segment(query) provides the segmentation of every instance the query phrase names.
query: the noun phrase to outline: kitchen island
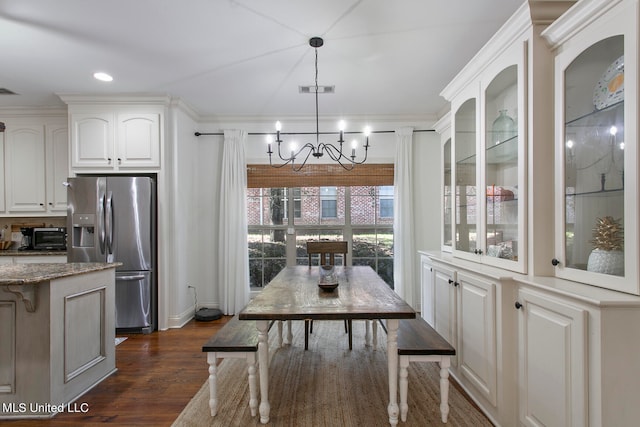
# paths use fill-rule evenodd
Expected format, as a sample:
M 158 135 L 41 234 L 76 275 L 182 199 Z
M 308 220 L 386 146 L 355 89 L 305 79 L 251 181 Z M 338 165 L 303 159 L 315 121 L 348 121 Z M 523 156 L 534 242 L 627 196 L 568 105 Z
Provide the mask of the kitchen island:
M 77 401 L 85 392 L 116 371 L 115 359 L 115 269 L 120 263 L 39 263 L 0 265 L 0 419 L 50 417 L 59 412 L 87 409 L 87 405 Z

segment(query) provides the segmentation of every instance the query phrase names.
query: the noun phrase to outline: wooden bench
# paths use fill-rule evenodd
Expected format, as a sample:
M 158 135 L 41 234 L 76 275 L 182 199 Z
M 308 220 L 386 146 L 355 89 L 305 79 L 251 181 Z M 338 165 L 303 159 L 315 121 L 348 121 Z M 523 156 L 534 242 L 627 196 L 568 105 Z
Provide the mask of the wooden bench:
M 247 365 L 250 396 L 249 405 L 252 416 L 257 415 L 258 402 L 257 379 L 256 375 L 257 367 L 258 333 L 255 321 L 239 320 L 237 315 L 231 319 L 211 338 L 202 346 L 202 351 L 207 353 L 207 361 L 209 365 L 209 380 L 210 396 L 209 403 L 211 416 L 216 416 L 218 404 L 217 393 L 217 360 L 224 358 L 241 358 L 246 359 Z
M 441 400 L 440 407 L 442 422 L 446 424 L 449 411 L 448 399 L 449 385 L 449 376 L 450 358 L 456 354 L 455 349 L 422 318 L 418 317 L 414 319 L 400 319 L 397 335 L 400 375 L 399 379 L 401 420 L 405 422 L 407 417 L 408 409 L 407 397 L 408 391 L 408 367 L 410 362 L 438 362 L 440 367 L 440 392 Z

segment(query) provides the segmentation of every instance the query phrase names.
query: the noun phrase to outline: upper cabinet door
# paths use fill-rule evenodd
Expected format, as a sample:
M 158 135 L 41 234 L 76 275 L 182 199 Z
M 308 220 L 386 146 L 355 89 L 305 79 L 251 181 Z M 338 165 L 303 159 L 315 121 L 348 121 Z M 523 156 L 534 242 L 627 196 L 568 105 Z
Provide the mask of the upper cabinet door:
M 526 165 L 526 106 L 524 65 L 526 52 L 522 44 L 516 43 L 487 69 L 482 84 L 482 159 L 482 196 L 478 207 L 481 211 L 484 228 L 481 245 L 483 262 L 489 264 L 524 273 L 526 272 L 526 255 L 527 251 L 525 218 L 527 194 Z
M 554 263 L 556 276 L 629 293 L 640 294 L 637 269 L 639 248 L 638 244 L 637 171 L 637 125 L 638 85 L 637 52 L 638 6 L 636 1 L 602 2 L 606 8 L 593 10 L 601 16 L 594 21 L 584 19 L 562 21 L 552 28 L 551 37 L 566 28 L 575 28 L 574 33 L 556 45 L 557 54 L 555 62 L 556 140 L 556 238 Z
M 137 114 L 118 114 L 117 151 L 117 163 L 118 167 L 160 167 L 160 114 Z
M 44 213 L 46 209 L 45 180 L 45 144 L 44 125 L 26 125 L 17 126 L 7 129 L 5 166 L 6 170 L 7 211 L 14 212 L 39 212 Z
M 110 113 L 75 113 L 71 115 L 71 166 L 74 168 L 113 168 L 114 162 L 113 126 L 114 119 L 114 115 Z
M 455 202 L 455 231 L 454 252 L 459 256 L 468 258 L 478 254 L 479 247 L 477 239 L 481 232 L 477 205 L 478 187 L 478 178 L 477 174 L 478 166 L 477 145 L 478 111 L 476 98 L 469 98 L 454 110 L 453 121 L 454 156 Z

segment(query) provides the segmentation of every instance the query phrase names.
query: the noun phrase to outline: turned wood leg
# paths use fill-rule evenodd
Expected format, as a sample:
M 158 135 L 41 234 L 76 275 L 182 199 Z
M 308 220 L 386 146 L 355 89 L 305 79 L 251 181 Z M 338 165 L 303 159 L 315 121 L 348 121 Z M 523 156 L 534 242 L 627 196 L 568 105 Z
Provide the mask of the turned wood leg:
M 397 403 L 398 383 L 398 365 L 397 342 L 397 332 L 399 324 L 398 319 L 387 319 L 387 348 L 388 368 L 389 390 L 389 401 L 388 408 L 389 422 L 392 427 L 395 427 L 398 423 L 399 408 Z
M 399 377 L 400 399 L 400 415 L 402 422 L 406 422 L 408 410 L 408 405 L 407 401 L 408 395 L 408 372 L 409 358 L 406 356 L 399 356 L 399 362 L 400 370 Z
M 372 323 L 373 343 L 373 350 L 376 351 L 378 342 L 377 339 L 377 327 L 378 323 L 377 319 L 375 319 L 371 321 Z
M 261 401 L 259 407 L 260 421 L 263 425 L 269 422 L 270 406 L 268 399 L 268 392 L 269 386 L 268 381 L 269 375 L 268 368 L 268 361 L 269 357 L 268 352 L 268 329 L 269 321 L 263 320 L 258 320 L 256 323 L 258 331 L 258 358 Z
M 371 344 L 371 336 L 369 320 L 365 320 L 365 346 L 369 347 Z
M 446 424 L 447 420 L 449 411 L 448 399 L 449 391 L 449 373 L 448 369 L 450 366 L 450 356 L 443 356 L 440 365 L 440 386 L 441 402 L 440 406 L 442 422 Z
M 217 368 L 216 364 L 217 360 L 216 353 L 214 352 L 208 352 L 207 355 L 207 359 L 209 366 L 209 389 L 210 393 L 209 404 L 211 416 L 214 417 L 217 413 Z
M 278 327 L 278 333 L 279 343 L 279 347 L 282 347 L 283 345 L 283 321 L 278 321 L 277 325 Z
M 257 388 L 256 365 L 256 357 L 255 353 L 247 353 L 248 374 L 249 388 L 250 394 L 249 405 L 252 417 L 256 416 L 257 412 L 258 404 Z
M 288 328 L 287 335 L 287 341 L 289 345 L 292 345 L 293 338 L 292 329 L 292 322 L 293 321 L 289 320 L 287 322 L 287 330 Z

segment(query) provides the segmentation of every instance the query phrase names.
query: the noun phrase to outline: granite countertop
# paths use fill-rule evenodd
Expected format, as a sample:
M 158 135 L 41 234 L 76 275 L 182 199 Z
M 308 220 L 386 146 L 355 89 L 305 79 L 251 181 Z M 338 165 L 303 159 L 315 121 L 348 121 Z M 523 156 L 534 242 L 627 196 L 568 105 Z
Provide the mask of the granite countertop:
M 32 284 L 51 280 L 63 277 L 75 275 L 117 267 L 123 264 L 119 262 L 113 263 L 105 263 L 97 262 L 95 263 L 42 263 L 14 264 L 0 265 L 0 285 L 15 285 Z
M 57 250 L 41 251 L 29 250 L 7 249 L 5 250 L 0 250 L 0 256 L 66 256 L 67 252 L 64 250 Z

